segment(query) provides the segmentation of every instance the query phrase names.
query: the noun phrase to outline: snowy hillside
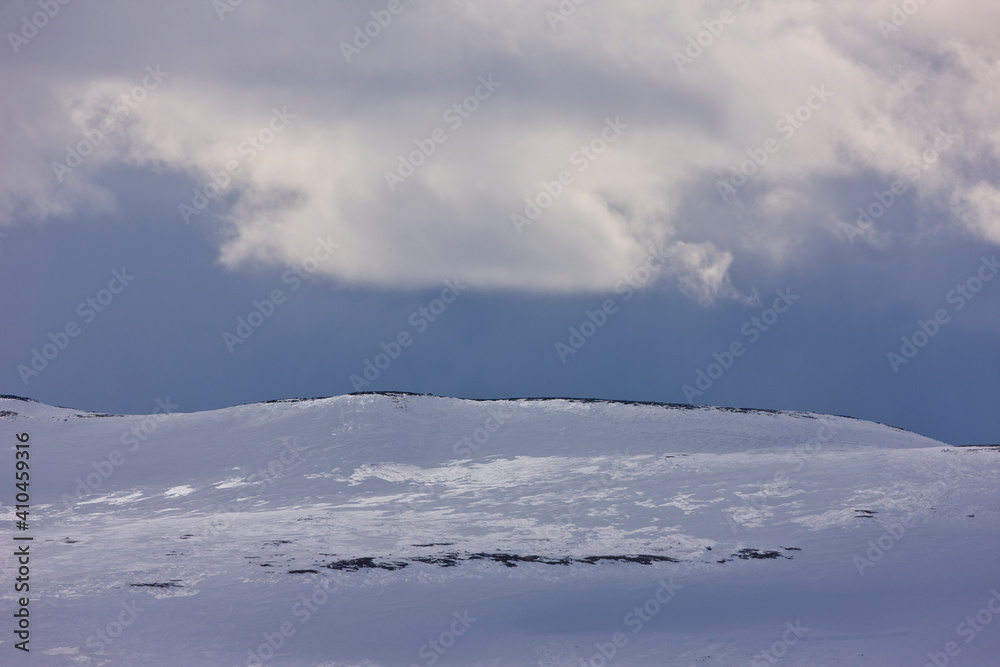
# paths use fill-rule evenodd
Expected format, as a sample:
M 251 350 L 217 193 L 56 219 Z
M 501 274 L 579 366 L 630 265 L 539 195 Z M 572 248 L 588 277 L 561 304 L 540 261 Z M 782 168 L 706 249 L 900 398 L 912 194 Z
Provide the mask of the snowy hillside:
M 13 583 L 19 566 L 8 536 L 2 560 L 4 618 L 0 660 L 2 665 L 566 665 L 1000 665 L 1000 447 L 957 448 L 889 426 L 825 415 L 555 399 L 478 401 L 399 394 L 368 394 L 240 406 L 211 412 L 124 416 L 101 415 L 0 397 L 4 534 L 31 535 L 30 655 L 15 649 Z M 16 531 L 12 475 L 18 433 L 30 434 L 31 508 L 28 531 Z

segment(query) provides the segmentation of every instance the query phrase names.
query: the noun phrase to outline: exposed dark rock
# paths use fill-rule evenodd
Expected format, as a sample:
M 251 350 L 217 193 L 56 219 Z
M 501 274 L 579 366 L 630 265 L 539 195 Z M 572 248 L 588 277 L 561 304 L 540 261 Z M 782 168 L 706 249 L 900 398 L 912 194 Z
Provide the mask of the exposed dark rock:
M 321 566 L 329 569 L 347 571 L 357 571 L 361 569 L 371 569 L 398 570 L 407 567 L 408 563 L 400 561 L 390 562 L 375 562 L 374 558 L 370 557 L 362 557 L 362 558 L 334 561 L 328 564 Z
M 731 555 L 742 559 L 771 559 L 780 558 L 790 559 L 793 557 L 784 555 L 777 551 L 771 550 L 763 551 L 753 548 L 744 548 Z
M 178 583 L 174 582 L 180 580 L 173 580 L 169 582 L 138 583 L 130 583 L 129 585 L 133 587 L 142 587 L 165 588 L 178 588 L 183 587 Z
M 457 553 L 451 553 L 441 556 L 422 556 L 409 558 L 408 560 L 415 562 L 419 562 L 427 564 L 437 565 L 441 567 L 449 567 L 456 566 L 461 559 L 459 557 Z
M 604 556 L 591 556 L 580 559 L 576 559 L 576 562 L 594 564 L 600 561 L 605 560 L 643 564 L 648 565 L 654 562 L 680 562 L 679 560 L 670 557 L 654 555 L 638 554 L 640 555 Z

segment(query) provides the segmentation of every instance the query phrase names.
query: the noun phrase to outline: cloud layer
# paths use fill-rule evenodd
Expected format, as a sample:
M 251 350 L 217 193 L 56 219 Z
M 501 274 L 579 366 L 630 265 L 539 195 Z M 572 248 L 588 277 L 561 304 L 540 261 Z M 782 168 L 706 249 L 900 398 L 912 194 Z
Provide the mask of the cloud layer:
M 651 249 L 671 258 L 666 274 L 695 299 L 742 298 L 752 290 L 731 280 L 734 262 L 781 264 L 819 243 L 865 242 L 886 245 L 935 234 L 967 234 L 1000 245 L 1000 48 L 994 34 L 1000 19 L 997 3 L 876 2 L 602 2 L 268 3 L 246 0 L 228 12 L 207 1 L 177 2 L 151 9 L 124 2 L 66 5 L 27 41 L 8 38 L 0 75 L 17 93 L 0 102 L 4 133 L 0 164 L 0 222 L 25 225 L 85 209 L 114 210 L 115 191 L 109 168 L 124 166 L 188 175 L 196 187 L 178 203 L 177 225 L 222 225 L 220 261 L 233 268 L 262 263 L 295 266 L 313 254 L 318 239 L 332 238 L 339 254 L 319 268 L 338 282 L 395 288 L 428 286 L 456 276 L 475 288 L 569 292 L 609 290 L 645 263 Z M 1 11 L 2 25 L 16 35 L 38 5 L 16 1 Z M 914 218 L 888 226 L 888 211 L 904 197 L 916 208 Z M 887 211 L 858 226 L 859 208 L 877 213 L 876 201 Z

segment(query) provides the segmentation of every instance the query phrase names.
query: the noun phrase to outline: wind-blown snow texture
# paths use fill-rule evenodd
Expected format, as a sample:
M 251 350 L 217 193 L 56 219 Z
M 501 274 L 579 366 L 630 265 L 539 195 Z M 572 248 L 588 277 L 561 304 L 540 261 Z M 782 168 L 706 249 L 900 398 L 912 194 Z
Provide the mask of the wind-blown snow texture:
M 15 433 L 30 433 L 32 473 L 31 654 L 14 650 L 12 614 L 5 611 L 0 660 L 3 665 L 545 665 L 923 665 L 935 658 L 956 665 L 1000 665 L 1000 448 L 958 448 L 885 425 L 824 415 L 554 399 L 477 401 L 399 394 L 366 394 L 242 406 L 211 412 L 149 416 L 106 416 L 10 398 L 0 399 L 3 470 L 12 469 Z M 14 550 L 4 546 L 4 609 L 13 610 Z M 14 524 L 13 495 L 5 490 L 4 533 Z

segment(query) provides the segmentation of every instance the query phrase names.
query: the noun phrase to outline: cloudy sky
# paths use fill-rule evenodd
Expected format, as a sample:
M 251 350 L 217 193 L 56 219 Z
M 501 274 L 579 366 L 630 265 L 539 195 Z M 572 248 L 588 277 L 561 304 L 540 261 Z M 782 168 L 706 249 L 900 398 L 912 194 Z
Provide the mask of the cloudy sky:
M 1000 442 L 998 373 L 1000 366 L 1000 198 L 1000 5 L 994 2 L 691 0 L 663 3 L 629 0 L 370 2 L 227 0 L 129 1 L 9 0 L 0 3 L 0 128 L 0 392 L 97 411 L 145 414 L 161 407 L 190 411 L 277 398 L 389 389 L 469 397 L 578 396 L 832 412 L 885 422 L 958 444 Z

